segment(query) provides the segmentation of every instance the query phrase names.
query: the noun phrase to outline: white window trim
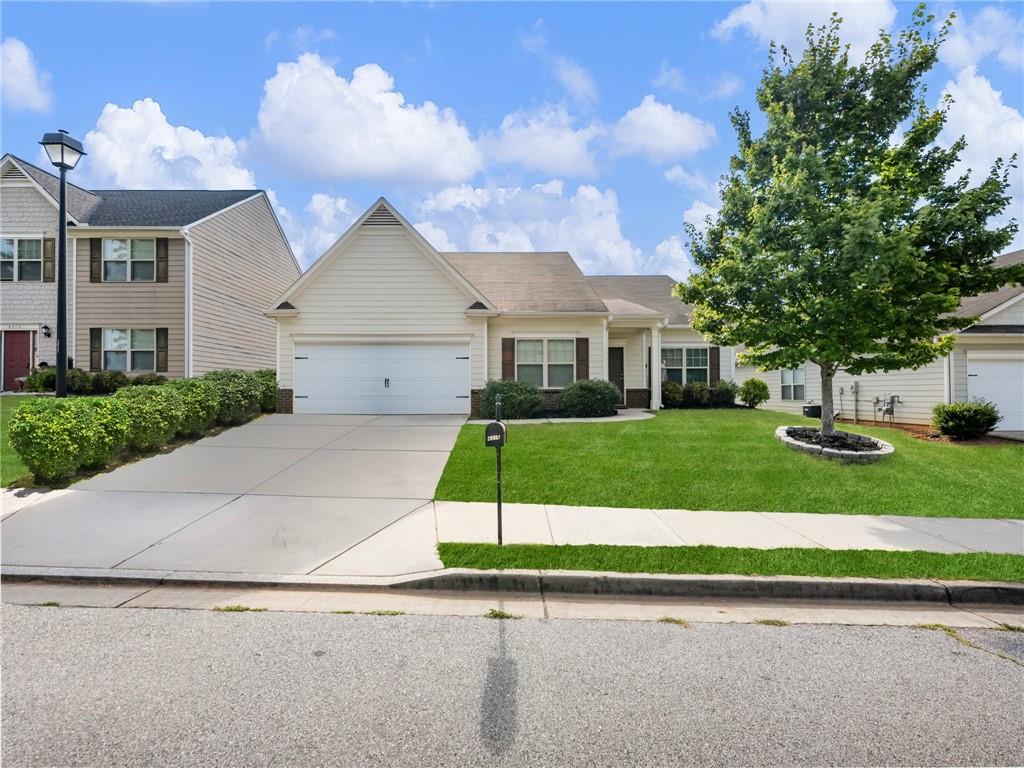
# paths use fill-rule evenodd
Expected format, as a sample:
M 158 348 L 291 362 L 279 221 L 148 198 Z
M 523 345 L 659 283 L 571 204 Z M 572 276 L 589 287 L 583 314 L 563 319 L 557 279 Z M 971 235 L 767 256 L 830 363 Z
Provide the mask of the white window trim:
M 542 360 L 540 364 L 542 368 L 542 384 L 541 389 L 560 390 L 566 388 L 561 386 L 549 386 L 548 367 L 550 363 L 548 352 L 548 341 L 571 341 L 573 345 L 572 363 L 572 382 L 577 381 L 576 354 L 576 338 L 558 335 L 552 336 L 531 336 L 514 337 L 515 345 L 515 379 L 519 380 L 518 342 L 523 341 L 542 341 Z M 561 363 L 557 362 L 553 365 L 569 365 L 570 363 Z M 523 363 L 523 365 L 536 365 L 539 363 Z
M 22 235 L 18 234 L 4 234 L 0 239 L 13 241 L 13 253 L 14 257 L 12 261 L 13 269 L 12 279 L 0 281 L 6 283 L 20 282 L 33 283 L 43 283 L 43 266 L 44 244 L 45 236 L 41 234 L 37 235 L 33 234 Z M 21 280 L 18 267 L 20 260 L 18 250 L 18 241 L 31 240 L 40 242 L 40 259 L 25 259 L 26 262 L 38 262 L 40 265 L 40 276 L 38 280 Z
M 151 283 L 156 282 L 157 263 L 156 238 L 134 238 L 111 237 L 102 239 L 101 252 L 101 282 L 108 283 Z M 107 280 L 105 266 L 108 261 L 106 243 L 114 240 L 125 241 L 127 245 L 126 274 L 126 280 Z M 145 262 L 151 261 L 153 265 L 153 278 L 148 280 L 132 280 L 132 264 L 134 260 L 132 254 L 132 242 L 137 241 L 149 241 L 153 243 L 153 259 L 140 259 L 136 261 Z M 116 259 L 108 259 L 112 262 L 121 262 Z
M 109 326 L 101 328 L 101 356 L 102 370 L 121 370 L 119 369 L 108 369 L 106 365 L 106 352 L 126 352 L 126 367 L 121 371 L 127 375 L 152 372 L 156 372 L 156 364 L 157 328 L 142 328 Z M 106 334 L 107 330 L 126 331 L 128 339 L 128 349 L 107 349 L 106 344 Z M 132 345 L 132 331 L 152 331 L 154 340 L 152 348 L 140 348 L 136 350 Z M 134 370 L 132 364 L 134 351 L 153 353 L 153 367 L 149 369 Z
M 678 349 L 683 350 L 682 366 L 665 366 L 663 362 L 659 360 L 662 374 L 661 381 L 670 381 L 667 377 L 667 370 L 672 369 L 681 369 L 682 373 L 682 385 L 686 386 L 687 370 L 704 370 L 707 372 L 706 379 L 704 383 L 710 386 L 710 350 L 711 346 L 706 344 L 684 344 L 674 343 L 666 344 L 662 343 L 659 355 L 667 349 Z M 702 349 L 707 351 L 708 357 L 708 361 L 706 366 L 699 366 L 691 367 L 687 365 L 686 356 L 686 349 Z
M 804 366 L 800 366 L 792 369 L 780 369 L 780 399 L 789 402 L 802 402 L 806 400 L 806 371 Z M 793 372 L 792 382 L 785 385 L 783 376 L 784 372 Z M 797 399 L 793 390 L 797 386 L 803 387 L 803 397 Z M 796 374 L 799 372 L 801 381 L 797 382 Z M 786 396 L 786 390 L 787 386 L 790 390 L 789 397 Z

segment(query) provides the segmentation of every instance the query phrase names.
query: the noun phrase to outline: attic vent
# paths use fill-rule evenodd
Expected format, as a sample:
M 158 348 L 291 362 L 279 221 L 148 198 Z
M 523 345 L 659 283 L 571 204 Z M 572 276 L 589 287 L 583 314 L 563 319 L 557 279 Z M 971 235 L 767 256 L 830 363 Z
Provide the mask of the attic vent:
M 369 215 L 363 223 L 363 226 L 394 226 L 401 225 L 399 221 L 384 205 L 380 205 Z
M 3 171 L 2 178 L 4 180 L 26 180 L 25 176 L 19 168 L 12 164 L 9 164 L 7 168 Z

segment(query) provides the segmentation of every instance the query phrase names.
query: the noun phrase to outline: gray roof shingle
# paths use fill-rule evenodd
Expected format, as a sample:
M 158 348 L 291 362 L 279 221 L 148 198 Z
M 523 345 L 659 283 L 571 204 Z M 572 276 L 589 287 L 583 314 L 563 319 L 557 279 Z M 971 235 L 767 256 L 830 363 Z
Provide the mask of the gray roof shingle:
M 242 190 L 87 190 L 68 182 L 68 210 L 74 218 L 83 224 L 99 227 L 178 227 L 185 226 L 259 193 L 258 189 Z M 59 195 L 59 178 L 18 157 L 12 155 L 28 174 L 56 200 Z
M 979 316 L 991 310 L 1024 293 L 1024 286 L 1007 285 L 997 290 L 961 300 L 960 308 L 953 314 L 962 317 L 968 317 Z M 999 268 L 1007 267 L 1024 263 L 1024 249 L 1004 254 L 996 258 L 995 265 Z
M 627 275 L 625 276 L 592 276 L 585 278 L 596 292 L 609 306 L 613 314 L 618 313 L 615 308 L 615 301 L 624 302 L 646 308 L 667 317 L 670 325 L 689 325 L 692 308 L 672 295 L 672 291 L 677 281 L 668 275 Z M 621 314 L 638 314 L 628 307 L 620 304 Z
M 585 312 L 604 313 L 608 311 L 604 303 L 591 287 L 568 252 L 445 252 L 440 255 L 488 300 L 495 309 L 504 312 Z

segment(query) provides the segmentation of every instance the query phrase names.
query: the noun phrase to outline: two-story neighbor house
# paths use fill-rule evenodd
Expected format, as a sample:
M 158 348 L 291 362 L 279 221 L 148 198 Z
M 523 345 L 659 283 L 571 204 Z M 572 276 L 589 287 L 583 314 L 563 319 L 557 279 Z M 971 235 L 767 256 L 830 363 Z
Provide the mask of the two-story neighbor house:
M 116 369 L 131 375 L 154 370 L 170 377 L 193 376 L 218 368 L 270 369 L 275 363 L 275 325 L 264 315 L 265 307 L 301 273 L 265 193 L 260 190 L 89 190 L 68 184 L 68 306 L 69 354 L 76 366 L 87 370 Z M 56 364 L 56 248 L 59 184 L 57 177 L 9 153 L 0 160 L 0 316 L 3 390 L 14 389 L 16 380 L 41 363 Z
M 732 348 L 716 348 L 689 327 L 689 308 L 671 295 L 676 281 L 667 275 L 586 277 L 568 253 L 438 253 L 386 200 L 380 199 L 308 270 L 267 309 L 278 322 L 278 410 L 305 413 L 479 413 L 479 393 L 488 380 L 520 379 L 539 386 L 549 408 L 555 404 L 562 389 L 575 380 L 593 378 L 613 381 L 630 407 L 660 407 L 662 380 L 711 382 L 735 376 Z

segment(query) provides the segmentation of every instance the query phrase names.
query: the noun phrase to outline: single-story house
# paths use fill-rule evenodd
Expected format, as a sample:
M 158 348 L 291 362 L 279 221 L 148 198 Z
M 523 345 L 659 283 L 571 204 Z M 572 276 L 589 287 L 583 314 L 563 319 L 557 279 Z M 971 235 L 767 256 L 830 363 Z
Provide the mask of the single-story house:
M 661 380 L 713 382 L 736 376 L 733 349 L 712 346 L 689 326 L 689 308 L 671 296 L 676 281 L 667 275 L 585 277 L 568 253 L 439 253 L 383 197 L 269 307 L 267 314 L 277 319 L 279 411 L 302 413 L 431 413 L 478 414 L 480 392 L 488 380 L 521 379 L 538 385 L 549 407 L 555 404 L 562 389 L 575 380 L 593 378 L 613 381 L 629 407 L 661 407 Z M 664 374 L 651 376 L 651 360 L 660 362 Z
M 844 419 L 863 421 L 882 420 L 881 409 L 887 401 L 897 395 L 892 420 L 899 423 L 929 424 L 935 404 L 983 399 L 994 403 L 1003 417 L 996 431 L 1024 432 L 1024 286 L 1011 286 L 963 300 L 956 314 L 965 317 L 979 317 L 977 323 L 956 334 L 956 346 L 949 355 L 919 368 L 857 375 L 840 370 L 834 380 L 834 405 Z M 821 403 L 820 371 L 815 364 L 809 362 L 793 370 L 760 372 L 753 367 L 740 365 L 736 370 L 736 382 L 757 377 L 767 382 L 771 396 L 765 407 L 775 410 L 799 412 L 805 404 Z M 998 256 L 996 266 L 1005 267 L 1024 262 L 1024 249 Z

